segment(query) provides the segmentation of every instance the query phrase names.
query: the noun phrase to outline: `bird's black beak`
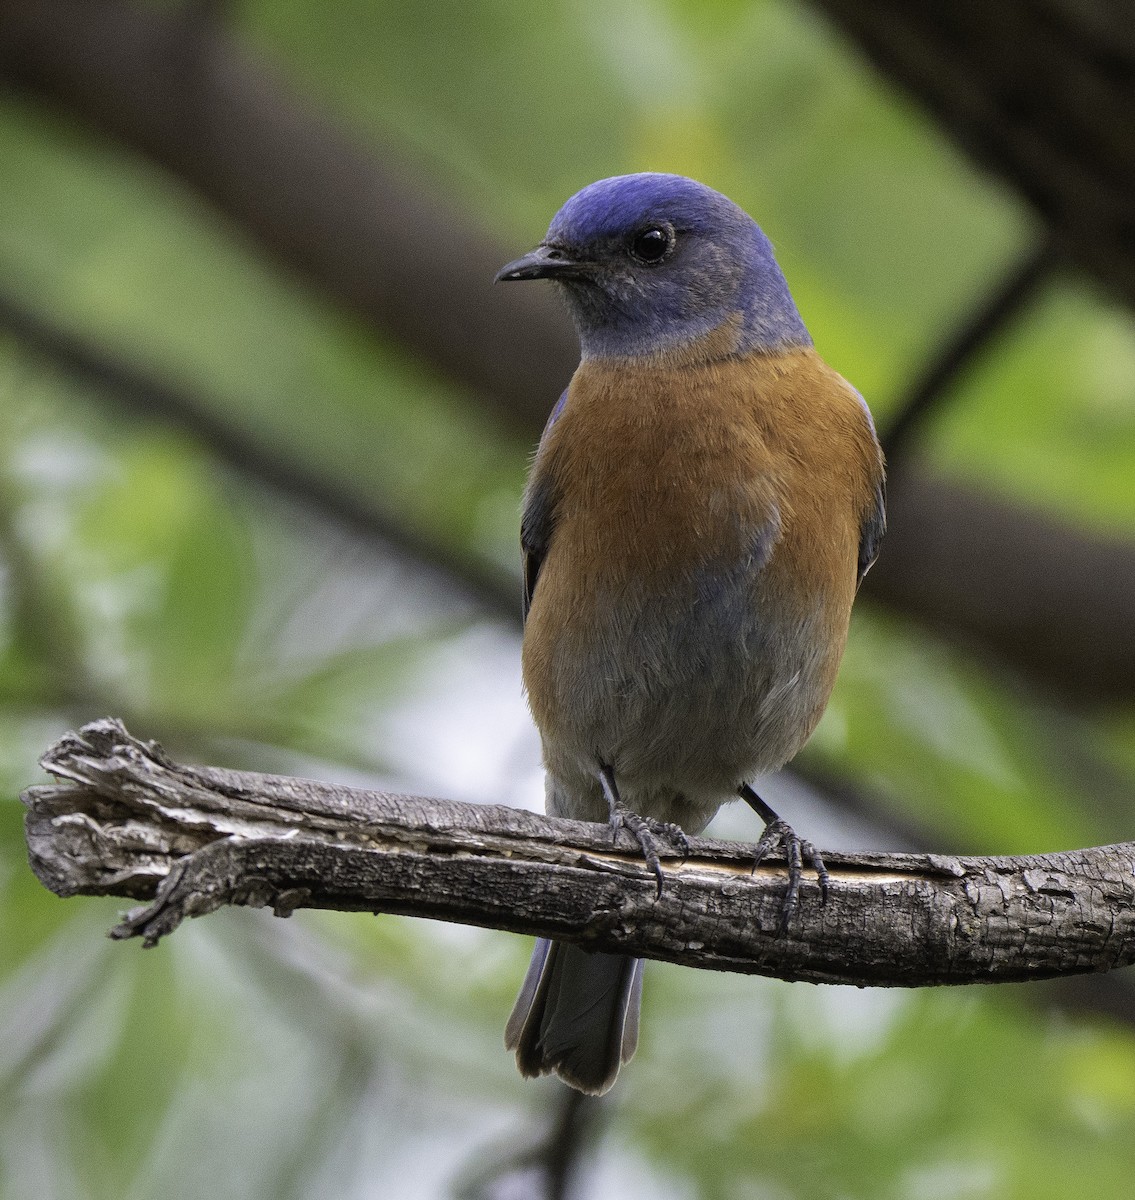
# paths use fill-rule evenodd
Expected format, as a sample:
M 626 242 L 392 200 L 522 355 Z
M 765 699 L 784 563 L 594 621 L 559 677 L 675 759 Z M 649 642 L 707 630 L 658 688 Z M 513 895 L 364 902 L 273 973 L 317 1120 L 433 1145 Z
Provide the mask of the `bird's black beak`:
M 579 278 L 591 273 L 592 264 L 572 257 L 567 251 L 554 246 L 540 245 L 524 256 L 508 264 L 497 273 L 495 282 L 519 281 L 545 278 L 558 279 Z

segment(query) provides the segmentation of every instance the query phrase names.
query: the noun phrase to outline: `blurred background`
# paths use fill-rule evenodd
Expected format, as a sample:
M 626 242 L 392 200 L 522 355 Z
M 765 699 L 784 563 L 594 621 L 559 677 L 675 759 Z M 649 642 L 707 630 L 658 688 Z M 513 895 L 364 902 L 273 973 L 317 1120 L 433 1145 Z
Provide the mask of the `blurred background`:
M 0 1182 L 2 1200 L 643 1197 L 800 1198 L 1128 1197 L 1135 1168 L 1135 979 L 1128 973 L 1050 985 L 903 993 L 797 985 L 649 966 L 640 1053 L 603 1104 L 575 1105 L 555 1081 L 522 1082 L 501 1035 L 530 947 L 514 936 L 389 917 L 228 911 L 188 925 L 151 953 L 105 940 L 114 902 L 54 899 L 27 871 L 18 798 L 46 745 L 68 728 L 108 713 L 193 761 L 540 808 L 540 756 L 519 680 L 518 503 L 529 450 L 576 360 L 574 336 L 547 288 L 492 289 L 494 269 L 534 244 L 565 197 L 598 177 L 646 168 L 690 174 L 731 195 L 770 235 L 820 352 L 867 396 L 890 446 L 892 530 L 863 592 L 831 709 L 803 756 L 762 790 L 792 824 L 825 846 L 1027 854 L 1131 838 L 1135 820 L 1135 39 L 1122 6 L 1061 0 L 907 6 L 885 0 L 434 0 L 417 6 L 359 0 L 5 0 L 0 5 Z M 714 831 L 753 840 L 756 819 L 730 810 Z

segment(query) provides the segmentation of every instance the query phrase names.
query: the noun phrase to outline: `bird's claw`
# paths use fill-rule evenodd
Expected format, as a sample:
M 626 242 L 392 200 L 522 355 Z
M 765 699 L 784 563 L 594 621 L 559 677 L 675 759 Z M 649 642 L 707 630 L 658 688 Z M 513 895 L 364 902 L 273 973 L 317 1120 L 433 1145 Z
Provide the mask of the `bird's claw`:
M 673 847 L 677 847 L 683 857 L 688 857 L 690 850 L 689 838 L 680 827 L 672 823 L 660 821 L 637 814 L 620 803 L 613 812 L 610 823 L 613 840 L 617 838 L 620 828 L 626 828 L 638 842 L 647 865 L 656 878 L 658 897 L 662 894 L 664 878 L 659 849 L 661 839 L 667 839 Z
M 612 840 L 616 841 L 620 829 L 625 828 L 634 836 L 642 851 L 646 864 L 656 878 L 657 896 L 661 898 L 664 882 L 664 877 L 659 850 L 660 841 L 664 839 L 679 850 L 683 859 L 689 856 L 691 848 L 687 835 L 678 825 L 643 816 L 628 808 L 620 798 L 613 772 L 608 768 L 602 768 L 599 776 L 609 808 Z
M 780 931 L 785 932 L 798 903 L 803 866 L 805 858 L 816 872 L 822 905 L 827 902 L 830 880 L 830 876 L 819 850 L 812 842 L 800 838 L 786 821 L 778 817 L 768 822 L 756 845 L 752 869 L 753 874 L 769 853 L 778 847 L 783 847 L 787 859 L 788 883 L 781 914 Z
M 826 903 L 829 891 L 830 877 L 819 850 L 810 842 L 799 838 L 790 825 L 779 817 L 749 784 L 743 782 L 738 789 L 738 795 L 765 821 L 765 828 L 756 846 L 752 869 L 754 873 L 769 852 L 779 846 L 784 847 L 788 869 L 788 883 L 781 914 L 780 933 L 784 934 L 798 901 L 804 858 L 808 860 L 816 872 L 821 895 L 821 904 Z

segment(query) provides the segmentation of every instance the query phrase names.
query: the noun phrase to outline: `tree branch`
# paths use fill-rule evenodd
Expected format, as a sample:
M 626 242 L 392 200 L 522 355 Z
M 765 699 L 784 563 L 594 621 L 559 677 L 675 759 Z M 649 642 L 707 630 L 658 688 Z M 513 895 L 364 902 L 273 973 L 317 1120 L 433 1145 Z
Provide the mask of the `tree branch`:
M 812 0 L 853 39 L 880 70 L 903 87 L 972 158 L 1005 181 L 1032 206 L 1066 254 L 1128 304 L 1135 303 L 1135 112 L 1135 53 L 1129 7 L 1071 0 L 998 0 L 955 0 L 951 3 L 911 4 L 898 0 Z
M 390 146 L 366 149 L 329 114 L 319 111 L 224 29 L 192 14 L 119 0 L 0 0 L 0 80 L 37 92 L 156 162 L 219 209 L 276 260 L 299 272 L 339 303 L 464 383 L 512 420 L 517 412 L 535 433 L 575 367 L 579 354 L 566 314 L 551 296 L 490 287 L 494 274 L 513 255 L 441 197 L 441 190 L 415 187 Z
M 523 810 L 365 791 L 297 779 L 176 764 L 155 744 L 135 740 L 119 722 L 105 718 L 65 737 L 48 751 L 42 765 L 63 783 L 27 789 L 29 859 L 40 880 L 59 895 L 122 895 L 153 900 L 128 914 L 112 935 L 153 944 L 184 920 L 230 903 L 273 907 L 280 916 L 302 907 L 409 914 L 579 942 L 595 950 L 623 952 L 697 967 L 820 982 L 899 986 L 1016 981 L 1112 969 L 1135 961 L 1135 843 L 1041 856 L 973 858 L 922 854 L 825 854 L 833 884 L 826 906 L 809 883 L 786 936 L 779 933 L 785 869 L 775 862 L 751 873 L 751 846 L 696 838 L 688 861 L 668 860 L 661 897 L 632 837 L 624 832 L 614 844 L 607 827 L 543 817 Z
M 1064 261 L 1053 238 L 1045 238 L 1029 248 L 1025 254 L 977 305 L 958 327 L 950 331 L 922 368 L 922 373 L 909 384 L 906 395 L 897 406 L 880 436 L 888 466 L 892 472 L 909 457 L 913 443 L 952 394 L 955 382 L 965 372 L 973 369 L 992 344 L 1010 328 L 1053 279 Z
M 1097 706 L 1132 701 L 1135 674 L 1135 548 L 1127 538 L 1077 529 L 1063 520 L 1025 511 L 1004 499 L 907 468 L 892 474 L 889 480 L 888 527 L 882 554 L 864 581 L 863 594 L 897 612 L 942 631 L 965 645 L 992 648 L 999 658 L 1031 680 L 1068 698 Z

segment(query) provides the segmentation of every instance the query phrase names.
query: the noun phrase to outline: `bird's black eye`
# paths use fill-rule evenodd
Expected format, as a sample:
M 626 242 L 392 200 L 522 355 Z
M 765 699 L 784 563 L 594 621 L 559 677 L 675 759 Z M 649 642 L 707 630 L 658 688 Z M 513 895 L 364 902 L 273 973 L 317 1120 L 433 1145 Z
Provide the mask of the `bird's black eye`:
M 644 227 L 633 234 L 628 247 L 631 255 L 636 259 L 647 264 L 656 264 L 665 258 L 674 244 L 674 234 L 672 229 L 665 225 Z

